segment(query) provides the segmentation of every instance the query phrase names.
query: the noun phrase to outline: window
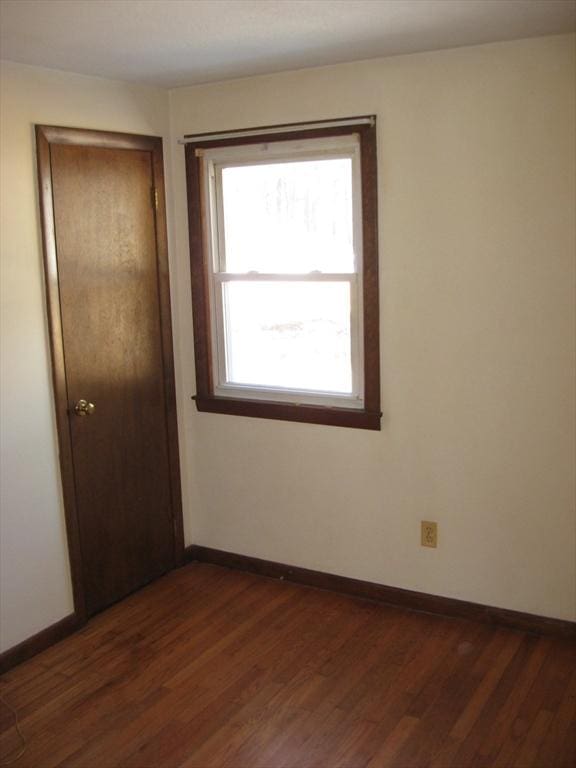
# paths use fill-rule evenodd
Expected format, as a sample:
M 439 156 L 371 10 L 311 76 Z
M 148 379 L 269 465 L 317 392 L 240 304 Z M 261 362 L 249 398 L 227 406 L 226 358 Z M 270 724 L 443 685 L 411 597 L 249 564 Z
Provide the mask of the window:
M 380 427 L 375 127 L 373 117 L 322 124 L 318 127 L 302 126 L 194 137 L 186 146 L 197 388 L 196 401 L 199 410 L 375 429 Z

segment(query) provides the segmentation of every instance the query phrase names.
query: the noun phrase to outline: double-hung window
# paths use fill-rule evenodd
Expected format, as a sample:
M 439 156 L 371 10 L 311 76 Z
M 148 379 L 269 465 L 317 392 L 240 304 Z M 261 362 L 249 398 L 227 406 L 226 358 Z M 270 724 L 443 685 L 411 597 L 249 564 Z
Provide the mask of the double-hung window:
M 379 429 L 378 310 L 375 144 L 373 118 L 290 130 L 283 128 L 196 137 L 187 144 L 187 165 L 197 388 L 196 401 L 198 410 Z

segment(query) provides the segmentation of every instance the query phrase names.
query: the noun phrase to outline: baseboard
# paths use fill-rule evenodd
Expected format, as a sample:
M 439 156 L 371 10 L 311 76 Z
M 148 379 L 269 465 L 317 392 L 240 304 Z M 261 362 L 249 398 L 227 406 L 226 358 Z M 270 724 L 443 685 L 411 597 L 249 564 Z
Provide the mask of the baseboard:
M 67 616 L 36 634 L 0 654 L 0 674 L 5 672 L 32 657 L 76 631 L 83 623 L 76 613 Z
M 362 598 L 374 600 L 399 607 L 439 615 L 469 619 L 533 633 L 576 638 L 576 622 L 551 618 L 408 590 L 350 578 L 227 552 L 193 544 L 185 549 L 185 561 L 190 562 L 204 562 L 254 573 L 264 576 L 288 581 Z

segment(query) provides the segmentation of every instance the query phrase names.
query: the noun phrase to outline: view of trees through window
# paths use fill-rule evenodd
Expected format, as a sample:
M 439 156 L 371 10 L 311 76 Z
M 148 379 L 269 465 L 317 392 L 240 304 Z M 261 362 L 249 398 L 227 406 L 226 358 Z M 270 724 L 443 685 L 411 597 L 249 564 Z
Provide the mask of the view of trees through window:
M 223 241 L 220 252 L 221 271 L 230 275 L 256 273 L 253 280 L 225 281 L 222 285 L 226 351 L 227 381 L 236 384 L 248 384 L 347 394 L 352 392 L 351 307 L 351 278 L 355 269 L 353 237 L 352 164 L 351 157 L 329 157 L 325 159 L 230 166 L 222 168 Z M 273 282 L 264 280 L 266 275 L 278 276 Z

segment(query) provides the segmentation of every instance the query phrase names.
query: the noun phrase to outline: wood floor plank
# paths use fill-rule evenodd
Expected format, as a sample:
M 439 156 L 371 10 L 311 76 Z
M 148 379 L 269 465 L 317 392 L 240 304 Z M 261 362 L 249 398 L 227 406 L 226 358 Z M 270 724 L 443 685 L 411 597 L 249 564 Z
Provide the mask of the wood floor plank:
M 501 743 L 502 734 L 501 723 L 510 721 L 512 713 L 516 713 L 532 684 L 544 658 L 545 644 L 539 651 L 539 643 L 541 639 L 533 636 L 525 636 L 492 694 L 487 700 L 476 722 L 463 739 L 459 738 L 454 741 L 456 747 L 453 751 L 454 763 L 469 765 L 474 768 L 486 762 L 494 743 Z
M 384 766 L 388 766 L 411 735 L 419 723 L 419 719 L 411 716 L 404 716 L 399 721 L 397 725 L 387 738 L 383 741 L 382 745 L 367 765 L 367 768 L 384 768 Z
M 504 673 L 517 651 L 523 638 L 518 632 L 515 637 L 511 637 L 509 642 L 504 646 L 483 677 L 481 682 L 451 730 L 450 735 L 453 739 L 462 740 L 468 736 L 487 702 L 492 695 Z
M 94 618 L 86 627 L 0 678 L 0 693 L 16 708 L 27 745 L 15 768 L 393 768 L 572 768 L 576 755 L 576 643 L 566 639 L 538 636 L 469 621 L 423 614 L 210 565 L 192 564 L 169 574 Z M 17 753 L 19 741 L 8 711 L 0 716 L 0 754 L 5 760 Z
M 527 658 L 523 658 L 522 654 L 518 654 L 521 660 L 521 665 L 517 670 L 517 674 L 511 673 L 508 685 L 510 689 L 508 697 L 504 700 L 494 703 L 493 717 L 484 724 L 479 724 L 473 735 L 477 743 L 478 761 L 488 764 L 495 758 L 510 734 L 519 712 L 540 671 L 551 649 L 550 639 L 527 636 L 524 641 L 524 647 L 532 650 Z
M 493 765 L 509 768 L 521 757 L 527 761 L 526 743 L 533 745 L 536 732 L 541 742 L 545 739 L 547 730 L 552 726 L 553 718 L 559 708 L 570 681 L 572 672 L 576 666 L 576 643 L 559 639 L 550 643 L 548 652 L 521 704 L 507 731 L 507 736 L 493 761 Z M 548 766 L 539 766 L 535 764 L 535 768 L 548 768 Z M 560 754 L 561 747 L 559 743 L 556 748 Z
M 576 668 L 575 668 L 564 696 L 548 731 L 540 747 L 536 762 L 542 765 L 549 765 L 556 761 L 559 768 L 576 765 Z
M 501 648 L 501 637 L 494 631 L 474 624 L 458 636 L 456 647 L 463 645 L 469 652 L 449 654 L 437 664 L 432 658 L 429 662 L 434 669 L 426 685 L 412 703 L 407 706 L 404 714 L 415 717 L 419 720 L 410 739 L 405 742 L 396 757 L 400 765 L 428 765 L 450 737 L 451 730 L 468 705 L 481 680 L 480 671 L 489 666 L 489 658 Z

